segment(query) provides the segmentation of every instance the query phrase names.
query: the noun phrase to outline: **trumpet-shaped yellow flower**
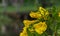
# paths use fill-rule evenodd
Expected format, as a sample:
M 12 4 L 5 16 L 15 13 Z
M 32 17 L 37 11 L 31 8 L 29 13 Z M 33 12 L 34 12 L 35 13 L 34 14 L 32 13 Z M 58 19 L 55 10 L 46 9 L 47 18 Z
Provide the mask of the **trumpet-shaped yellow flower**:
M 45 22 L 44 22 L 40 22 L 34 25 L 35 30 L 38 34 L 42 34 L 45 30 L 46 32 L 47 26 Z
M 42 15 L 37 13 L 31 12 L 30 15 L 32 18 L 40 18 L 41 16 Z
M 20 36 L 28 36 L 27 31 L 27 27 L 24 27 L 22 33 L 20 33 Z
M 30 27 L 28 26 L 31 25 L 33 23 L 39 21 L 37 20 L 31 20 L 33 21 L 28 20 L 24 20 L 23 22 L 26 27 Z
M 41 7 L 39 7 L 39 10 L 42 15 L 48 15 L 49 14 L 48 11 Z
M 42 8 L 44 7 L 39 7 L 39 11 L 42 12 L 40 11 L 46 12 L 46 9 Z

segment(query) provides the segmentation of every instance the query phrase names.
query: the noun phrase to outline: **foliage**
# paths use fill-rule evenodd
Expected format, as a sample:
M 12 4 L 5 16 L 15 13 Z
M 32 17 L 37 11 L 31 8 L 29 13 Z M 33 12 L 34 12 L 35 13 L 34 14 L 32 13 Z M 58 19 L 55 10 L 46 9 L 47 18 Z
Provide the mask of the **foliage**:
M 50 11 L 52 12 L 50 13 L 48 9 L 48 11 L 45 9 L 41 7 L 39 7 L 38 11 L 35 12 L 31 11 L 31 13 L 29 15 L 33 18 L 38 18 L 35 20 L 30 20 L 32 21 L 28 20 L 24 20 L 24 22 L 23 22 L 26 28 L 26 32 L 28 33 L 25 33 L 29 36 L 46 36 L 50 35 L 51 36 L 57 36 L 59 32 L 57 32 L 57 30 L 60 31 L 56 28 L 60 28 L 57 26 L 59 25 L 59 21 L 58 21 L 60 17 L 60 12 L 57 12 L 57 9 L 55 7 L 54 5 Z M 27 35 L 22 34 L 25 36 Z M 24 29 L 23 28 L 23 30 L 24 30 Z M 20 33 L 20 35 L 21 35 L 21 34 Z

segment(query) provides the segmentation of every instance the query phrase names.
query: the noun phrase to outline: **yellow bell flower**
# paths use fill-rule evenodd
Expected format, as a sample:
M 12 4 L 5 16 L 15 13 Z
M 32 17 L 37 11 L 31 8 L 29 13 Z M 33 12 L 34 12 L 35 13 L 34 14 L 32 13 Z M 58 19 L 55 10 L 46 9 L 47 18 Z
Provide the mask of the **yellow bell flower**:
M 34 25 L 35 30 L 38 34 L 42 34 L 45 30 L 46 32 L 47 26 L 45 22 L 44 22 L 40 22 Z
M 20 33 L 20 36 L 28 36 L 27 31 L 27 27 L 24 27 L 22 33 Z
M 48 11 L 41 7 L 39 7 L 39 10 L 42 15 L 48 15 L 49 14 Z
M 44 12 L 40 6 L 39 10 L 42 15 L 44 15 Z
M 42 8 L 44 7 L 39 7 L 39 11 L 42 12 L 40 11 L 46 12 L 46 9 Z
M 28 20 L 24 20 L 23 22 L 26 27 L 30 27 L 28 26 L 31 25 L 33 23 L 39 21 L 37 20 L 31 20 L 33 21 Z
M 42 15 L 37 13 L 31 12 L 30 15 L 32 18 L 40 18 L 41 16 Z

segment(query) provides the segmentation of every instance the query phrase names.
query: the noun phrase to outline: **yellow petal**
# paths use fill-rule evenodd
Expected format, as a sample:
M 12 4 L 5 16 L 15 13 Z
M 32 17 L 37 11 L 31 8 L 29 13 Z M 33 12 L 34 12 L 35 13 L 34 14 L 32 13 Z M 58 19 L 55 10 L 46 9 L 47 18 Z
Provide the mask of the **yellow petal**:
M 42 7 L 39 7 L 39 11 L 45 11 L 47 10 Z
M 20 36 L 28 36 L 27 31 L 27 27 L 24 27 L 22 33 L 20 33 Z
M 41 14 L 31 12 L 30 15 L 32 18 L 40 18 L 41 16 Z
M 45 30 L 46 32 L 47 27 L 46 22 L 40 22 L 34 25 L 34 27 L 36 32 L 39 33 L 39 34 L 44 32 Z
M 43 31 L 39 29 L 35 29 L 35 30 L 38 34 L 42 34 L 43 32 Z
M 28 20 L 24 20 L 23 22 L 26 27 L 30 27 L 28 26 L 31 25 L 33 23 L 37 22 L 39 20 L 31 20 L 33 21 Z

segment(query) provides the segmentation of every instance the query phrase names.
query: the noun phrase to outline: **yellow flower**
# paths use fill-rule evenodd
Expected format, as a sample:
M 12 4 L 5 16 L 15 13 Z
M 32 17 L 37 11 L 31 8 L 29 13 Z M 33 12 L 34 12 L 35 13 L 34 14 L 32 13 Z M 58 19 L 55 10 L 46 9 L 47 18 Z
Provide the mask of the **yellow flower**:
M 46 12 L 46 11 L 43 7 L 39 7 L 39 11 L 42 12 L 40 11 Z
M 24 26 L 23 31 L 21 34 L 20 32 L 20 36 L 28 36 L 27 31 L 27 27 L 25 27 Z
M 39 20 L 31 20 L 33 21 L 28 20 L 24 20 L 23 22 L 26 27 L 30 27 L 28 26 L 35 22 Z
M 40 18 L 41 16 L 42 15 L 37 13 L 31 12 L 30 15 L 32 18 Z
M 44 17 L 45 12 L 44 14 L 44 11 L 41 11 L 41 13 Z
M 58 13 L 59 18 L 60 17 L 60 13 Z
M 49 14 L 48 11 L 41 7 L 39 7 L 39 10 L 42 15 L 48 15 Z
M 40 22 L 34 25 L 35 30 L 38 34 L 42 34 L 45 30 L 46 32 L 47 26 L 45 22 L 44 22 Z

